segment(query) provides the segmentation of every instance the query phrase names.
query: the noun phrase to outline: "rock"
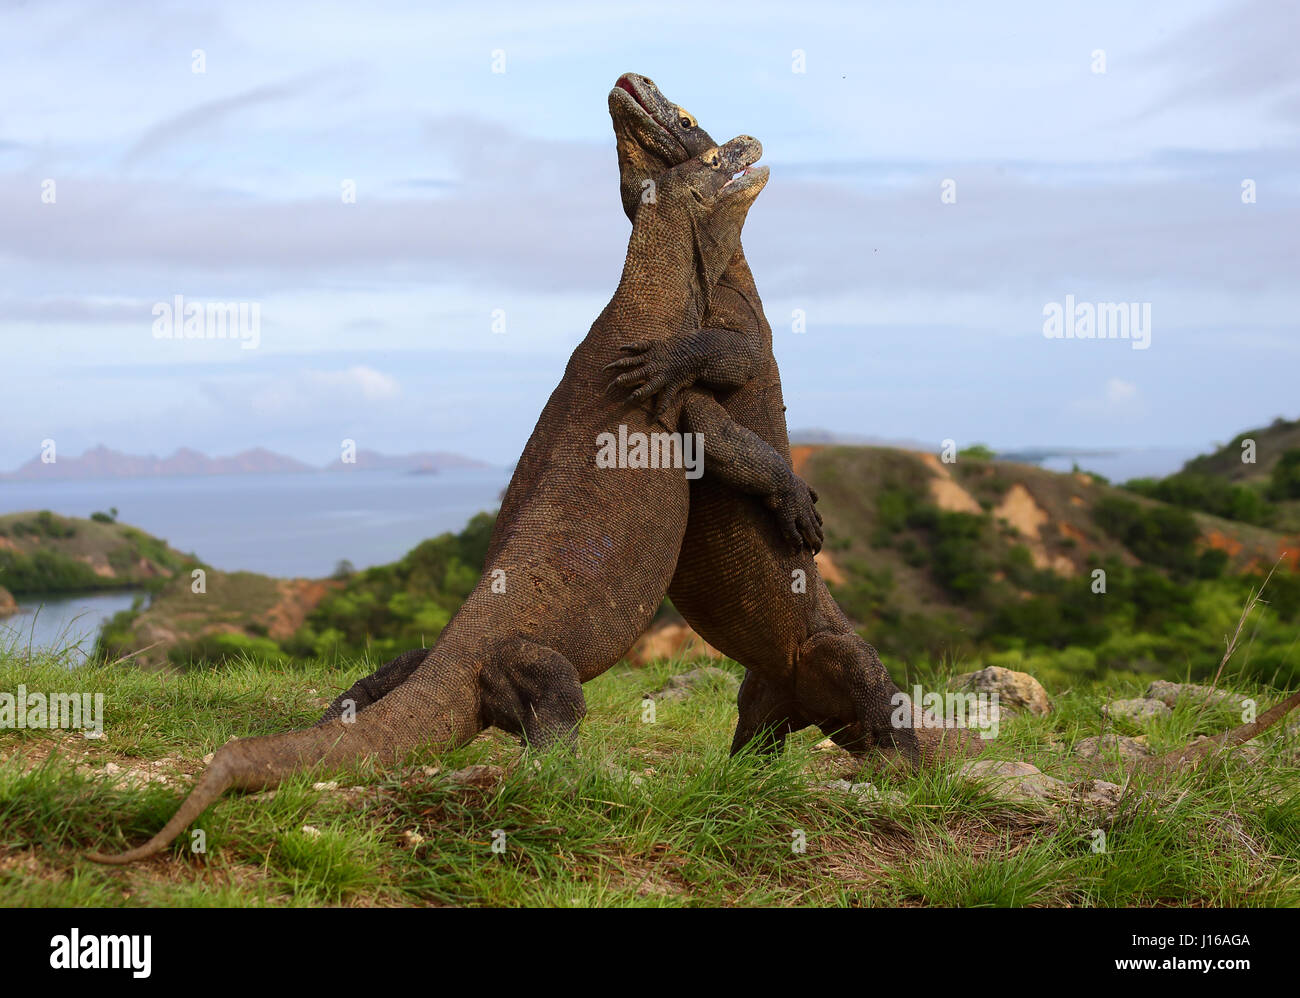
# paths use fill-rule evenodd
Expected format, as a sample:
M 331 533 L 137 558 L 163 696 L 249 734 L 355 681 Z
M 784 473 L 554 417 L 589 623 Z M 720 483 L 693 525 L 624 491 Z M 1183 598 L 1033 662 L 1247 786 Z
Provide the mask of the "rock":
M 504 777 L 504 768 L 492 765 L 475 764 L 448 774 L 446 778 L 450 782 L 465 786 L 488 787 L 494 786 Z
M 329 792 L 338 790 L 339 786 L 338 781 L 329 781 L 327 782 L 318 782 L 313 784 L 312 789 L 319 792 Z
M 1159 700 L 1144 698 L 1134 698 L 1114 701 L 1102 707 L 1102 715 L 1113 720 L 1127 720 L 1139 724 L 1170 715 L 1172 711 L 1168 706 Z
M 1170 708 L 1174 707 L 1180 699 L 1188 699 L 1194 702 L 1230 707 L 1236 710 L 1242 709 L 1248 698 L 1242 695 L 1198 684 L 1182 684 L 1156 680 L 1149 684 L 1145 696 L 1161 702 Z
M 1119 785 L 1105 781 L 1091 779 L 1078 782 L 1072 786 L 1073 799 L 1078 804 L 1092 811 L 1111 812 L 1118 809 L 1123 793 L 1123 788 Z
M 318 838 L 321 834 L 319 829 L 310 825 L 303 825 L 300 831 L 309 838 Z
M 116 775 L 122 772 L 122 768 L 114 762 L 107 762 L 104 767 L 103 772 L 107 775 Z
M 715 659 L 723 658 L 722 653 L 707 643 L 685 622 L 665 621 L 653 625 L 644 632 L 627 655 L 628 661 L 637 666 L 643 666 L 659 660 L 689 660 L 702 658 Z
M 839 746 L 830 738 L 824 738 L 813 747 L 813 751 L 824 752 L 834 752 L 839 750 Z
M 604 766 L 605 771 L 610 777 L 619 782 L 629 782 L 632 786 L 639 787 L 644 785 L 644 779 L 628 770 L 612 762 L 606 762 Z
M 17 613 L 19 609 L 17 602 L 9 591 L 3 587 L 0 587 L 0 619 Z
M 1058 800 L 1069 796 L 1069 787 L 1062 781 L 1044 774 L 1036 767 L 1028 763 L 1013 761 L 980 760 L 964 763 L 959 771 L 959 775 L 968 779 L 988 783 L 991 790 L 998 796 L 1008 800 L 1036 800 L 1045 801 Z
M 1078 740 L 1074 747 L 1075 754 L 1084 759 L 1094 759 L 1100 757 L 1117 757 L 1127 760 L 1144 758 L 1153 754 L 1145 742 L 1145 735 L 1137 738 L 1112 734 L 1092 736 Z
M 988 694 L 996 693 L 1001 706 L 1024 710 L 1036 715 L 1047 715 L 1051 708 L 1046 692 L 1042 685 L 1031 675 L 996 666 L 991 666 L 981 670 L 952 677 L 949 683 L 949 689 Z
M 206 765 L 210 765 L 214 758 L 214 753 L 208 753 L 202 758 L 202 762 Z
M 432 778 L 438 775 L 441 771 L 440 767 L 436 767 L 426 765 L 421 767 L 421 774 L 427 778 Z
M 882 791 L 870 783 L 865 782 L 851 783 L 847 780 L 839 779 L 825 782 L 821 784 L 824 788 L 848 794 L 863 802 L 876 803 L 885 803 L 900 805 L 906 802 L 906 795 L 899 791 Z
M 425 838 L 417 830 L 405 830 L 400 837 L 402 844 L 408 848 L 415 848 L 424 842 Z
M 694 687 L 707 680 L 714 679 L 729 686 L 734 690 L 739 685 L 739 681 L 731 673 L 713 666 L 706 666 L 669 677 L 664 686 L 650 695 L 656 700 L 661 701 L 682 700 L 691 695 Z

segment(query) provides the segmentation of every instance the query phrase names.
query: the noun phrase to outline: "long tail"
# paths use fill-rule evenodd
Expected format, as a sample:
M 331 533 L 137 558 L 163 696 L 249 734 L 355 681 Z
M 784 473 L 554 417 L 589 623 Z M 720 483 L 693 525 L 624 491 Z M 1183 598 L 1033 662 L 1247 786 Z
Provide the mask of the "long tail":
M 160 832 L 143 845 L 117 855 L 86 853 L 90 860 L 111 864 L 128 864 L 159 853 L 196 818 L 229 789 L 260 790 L 275 787 L 287 777 L 317 766 L 327 771 L 351 768 L 364 761 L 393 764 L 424 746 L 451 748 L 469 741 L 481 729 L 475 669 L 458 668 L 433 670 L 429 662 L 400 686 L 356 716 L 352 724 L 336 718 L 309 728 L 280 734 L 235 740 L 220 748 L 188 797 Z
M 1229 749 L 1256 737 L 1272 727 L 1300 704 L 1300 691 L 1283 700 L 1258 717 L 1254 722 L 1244 724 L 1176 751 L 1145 761 L 1144 766 L 1155 768 L 1168 768 L 1199 760 L 1213 751 L 1220 749 Z

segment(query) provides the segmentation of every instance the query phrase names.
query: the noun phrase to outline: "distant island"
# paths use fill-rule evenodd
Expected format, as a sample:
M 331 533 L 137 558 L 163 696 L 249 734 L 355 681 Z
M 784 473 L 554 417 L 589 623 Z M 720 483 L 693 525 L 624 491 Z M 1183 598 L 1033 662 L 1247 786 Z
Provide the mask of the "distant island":
M 40 481 L 284 473 L 392 470 L 430 474 L 452 469 L 489 468 L 490 464 L 455 453 L 439 451 L 392 455 L 361 449 L 356 452 L 355 461 L 346 463 L 339 459 L 319 467 L 261 448 L 250 449 L 227 457 L 211 457 L 191 448 L 181 448 L 163 459 L 152 455 L 132 455 L 99 445 L 78 456 L 58 456 L 54 462 L 46 463 L 37 455 L 14 471 L 0 474 L 0 481 Z

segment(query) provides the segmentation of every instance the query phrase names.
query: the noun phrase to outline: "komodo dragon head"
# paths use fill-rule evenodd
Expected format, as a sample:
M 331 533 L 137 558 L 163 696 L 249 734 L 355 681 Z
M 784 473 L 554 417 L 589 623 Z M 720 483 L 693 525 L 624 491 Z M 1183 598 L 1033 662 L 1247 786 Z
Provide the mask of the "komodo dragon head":
M 646 182 L 690 158 L 700 155 L 716 145 L 714 141 L 689 112 L 668 100 L 649 78 L 633 73 L 627 73 L 620 77 L 609 95 L 608 102 L 616 136 L 622 202 L 629 219 L 633 219 L 647 189 Z
M 693 157 L 655 177 L 649 190 L 654 196 L 638 200 L 628 255 L 638 250 L 648 259 L 658 259 L 666 247 L 680 241 L 682 234 L 689 231 L 693 243 L 697 281 L 694 291 L 702 298 L 700 316 L 712 290 L 740 245 L 741 233 L 749 209 L 770 178 L 768 168 L 754 165 L 761 155 L 763 145 L 752 136 L 741 135 L 720 146 L 709 146 Z

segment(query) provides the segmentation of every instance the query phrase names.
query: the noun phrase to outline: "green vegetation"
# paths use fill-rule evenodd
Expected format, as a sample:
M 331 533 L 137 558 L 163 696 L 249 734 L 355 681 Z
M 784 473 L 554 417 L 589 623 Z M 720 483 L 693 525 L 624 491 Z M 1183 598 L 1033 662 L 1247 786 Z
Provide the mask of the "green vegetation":
M 1259 588 L 1279 542 L 1262 533 L 1252 541 L 1268 562 L 1206 545 L 1205 529 L 1190 510 L 1137 498 L 1101 483 L 994 461 L 956 462 L 951 475 L 981 506 L 983 513 L 941 511 L 929 490 L 935 475 L 906 453 L 865 448 L 828 448 L 811 458 L 805 474 L 822 495 L 828 530 L 827 550 L 844 580 L 831 586 L 838 602 L 889 662 L 923 667 L 926 662 L 1001 654 L 1032 656 L 1038 668 L 1100 680 L 1114 671 L 1164 675 L 1172 668 L 1203 678 L 1214 673 L 1244 603 Z M 1287 686 L 1300 681 L 1300 642 L 1297 638 L 1300 575 L 1281 566 L 1268 583 L 1264 604 L 1251 619 L 1251 643 L 1241 662 L 1249 676 Z M 1002 505 L 1019 482 L 1042 514 L 1035 540 L 1003 518 Z M 1064 560 L 1071 572 L 1048 568 Z
M 353 573 L 334 573 L 344 584 L 342 591 L 325 598 L 308 617 L 305 625 L 283 646 L 287 653 L 300 657 L 350 656 L 365 652 L 384 660 L 410 648 L 431 644 L 478 581 L 495 517 L 481 512 L 458 534 L 447 533 L 420 544 L 398 562 Z
M 115 523 L 116 511 L 95 514 L 89 519 L 62 517 L 47 510 L 34 513 L 19 513 L 0 516 L 0 536 L 9 543 L 0 544 L 0 584 L 16 595 L 133 588 L 159 589 L 170 576 L 198 564 L 197 559 L 170 548 L 166 542 L 131 527 Z
M 307 774 L 270 794 L 228 795 L 194 823 L 206 835 L 206 853 L 190 853 L 186 835 L 161 859 L 124 868 L 98 866 L 82 858 L 87 849 L 114 851 L 142 840 L 168 818 L 207 754 L 233 736 L 265 734 L 313 722 L 326 700 L 376 664 L 374 660 L 293 668 L 234 659 L 223 669 L 168 677 L 94 663 L 76 672 L 76 689 L 105 693 L 105 741 L 50 731 L 0 731 L 0 894 L 10 906 L 416 906 L 863 906 L 867 905 L 1300 906 L 1300 813 L 1294 741 L 1270 740 L 1254 763 L 1229 761 L 1177 776 L 1166 786 L 1138 773 L 1127 802 L 1112 818 L 1006 802 L 943 767 L 893 782 L 864 772 L 845 753 L 816 750 L 820 732 L 801 732 L 781 758 L 726 757 L 735 710 L 731 685 L 703 685 L 684 701 L 660 703 L 655 724 L 641 723 L 641 698 L 683 665 L 662 662 L 640 671 L 617 668 L 583 687 L 590 707 L 577 754 L 526 765 L 515 740 L 491 730 L 463 749 L 418 760 L 441 770 L 431 776 L 417 765 L 335 779 L 337 789 L 312 789 L 324 775 Z M 1046 772 L 1070 779 L 1071 745 L 1101 730 L 1099 704 L 1116 697 L 1140 695 L 1145 680 L 1133 676 L 1104 686 L 1076 679 L 1054 688 L 1052 715 L 1005 719 L 993 755 L 1032 760 Z M 30 661 L 0 652 L 0 689 L 66 689 L 69 672 L 57 657 Z M 1226 722 L 1182 705 L 1146 733 L 1156 750 L 1173 748 Z M 898 797 L 871 803 L 823 785 L 834 778 L 869 779 Z M 472 763 L 500 767 L 465 785 L 444 777 Z M 909 677 L 938 689 L 943 678 L 932 672 Z M 1003 654 L 996 661 L 1034 669 L 1038 663 Z M 491 851 L 495 829 L 504 831 L 504 853 Z M 1106 851 L 1093 852 L 1098 826 L 1106 832 Z M 1236 685 L 1267 703 L 1278 694 Z M 168 780 L 145 783 L 145 763 Z M 1119 765 L 1104 776 L 1122 783 Z M 962 671 L 993 661 L 961 662 Z
M 1277 419 L 1269 427 L 1246 431 L 1211 454 L 1200 456 L 1188 462 L 1180 472 L 1162 479 L 1141 479 L 1127 483 L 1126 488 L 1143 496 L 1238 522 L 1267 526 L 1286 531 L 1300 530 L 1300 422 Z

